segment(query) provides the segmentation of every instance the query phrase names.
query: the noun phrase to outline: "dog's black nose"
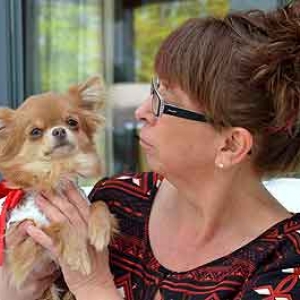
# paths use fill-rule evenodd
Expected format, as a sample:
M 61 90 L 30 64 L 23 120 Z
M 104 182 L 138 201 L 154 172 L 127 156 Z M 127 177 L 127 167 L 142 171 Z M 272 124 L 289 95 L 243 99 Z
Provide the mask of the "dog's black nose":
M 61 127 L 56 127 L 58 128 L 54 128 L 52 132 L 52 135 L 57 138 L 61 140 L 66 138 L 67 133 L 65 129 Z

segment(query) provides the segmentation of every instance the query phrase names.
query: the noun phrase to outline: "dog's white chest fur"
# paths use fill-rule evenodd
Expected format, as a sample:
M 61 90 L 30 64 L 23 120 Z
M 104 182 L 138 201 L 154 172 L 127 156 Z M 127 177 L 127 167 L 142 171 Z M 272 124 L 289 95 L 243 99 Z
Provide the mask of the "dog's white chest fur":
M 42 212 L 37 206 L 35 203 L 34 199 L 36 198 L 37 194 L 31 193 L 27 193 L 23 198 L 18 206 L 12 210 L 9 217 L 7 221 L 7 228 L 10 228 L 9 227 L 12 223 L 19 222 L 26 220 L 26 219 L 33 220 L 37 226 L 45 226 L 49 225 L 49 222 L 46 217 Z
M 16 222 L 21 222 L 25 220 L 30 220 L 34 221 L 36 226 L 40 227 L 44 226 L 48 226 L 50 223 L 46 217 L 43 213 L 38 207 L 35 203 L 35 199 L 38 194 L 33 192 L 25 194 L 21 200 L 19 205 L 10 212 L 6 225 L 8 230 L 10 225 Z M 90 204 L 89 200 L 86 195 L 83 189 L 76 185 L 79 193 L 81 193 L 82 197 Z M 1 201 L 4 202 L 6 198 L 2 198 L 0 201 L 0 214 L 1 212 Z

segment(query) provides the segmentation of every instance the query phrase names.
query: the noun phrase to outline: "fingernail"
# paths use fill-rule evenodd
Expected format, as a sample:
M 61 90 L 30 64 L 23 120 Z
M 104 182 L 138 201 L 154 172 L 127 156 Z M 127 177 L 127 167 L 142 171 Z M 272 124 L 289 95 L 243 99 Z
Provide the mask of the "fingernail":
M 30 220 L 27 220 L 18 225 L 19 229 L 20 228 L 22 229 L 20 230 L 27 231 L 27 227 L 30 226 L 34 226 L 34 222 Z
M 70 179 L 66 178 L 63 182 L 64 182 L 64 186 L 65 190 L 67 190 L 71 188 L 72 188 L 72 181 Z
M 63 186 L 62 190 L 64 194 L 73 189 L 74 187 L 74 183 L 69 179 L 65 179 L 63 182 L 62 186 Z
M 71 180 L 67 179 L 64 181 L 64 184 L 66 188 L 67 189 L 68 189 L 72 188 L 73 184 Z
M 25 228 L 28 233 L 32 233 L 35 232 L 36 229 L 35 226 L 34 226 L 31 224 L 30 224 L 26 227 Z

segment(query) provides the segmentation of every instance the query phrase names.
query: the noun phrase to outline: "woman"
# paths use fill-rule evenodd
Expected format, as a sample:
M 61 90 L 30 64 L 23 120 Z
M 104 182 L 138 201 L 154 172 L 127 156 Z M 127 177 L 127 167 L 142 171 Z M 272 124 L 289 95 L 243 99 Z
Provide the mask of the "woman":
M 157 76 L 151 83 L 151 96 L 136 110 L 136 117 L 143 125 L 140 134 L 140 142 L 153 172 L 140 174 L 127 174 L 103 180 L 96 184 L 90 196 L 92 201 L 99 199 L 105 200 L 120 222 L 120 234 L 115 237 L 109 249 L 110 259 L 110 271 L 107 262 L 107 254 L 96 254 L 91 248 L 91 256 L 94 262 L 93 272 L 88 277 L 71 271 L 61 262 L 62 271 L 67 284 L 77 299 L 179 299 L 300 299 L 300 214 L 291 215 L 262 185 L 262 178 L 294 172 L 299 165 L 300 153 L 299 113 L 300 109 L 300 36 L 299 11 L 295 5 L 266 14 L 259 12 L 231 14 L 221 20 L 212 18 L 190 20 L 176 30 L 163 42 L 156 57 L 155 68 Z M 38 204 L 51 221 L 69 222 L 85 233 L 88 207 L 70 183 L 65 193 L 68 202 L 54 195 L 46 195 L 38 200 Z M 55 247 L 49 237 L 33 226 L 27 226 L 26 230 L 34 239 L 55 254 Z

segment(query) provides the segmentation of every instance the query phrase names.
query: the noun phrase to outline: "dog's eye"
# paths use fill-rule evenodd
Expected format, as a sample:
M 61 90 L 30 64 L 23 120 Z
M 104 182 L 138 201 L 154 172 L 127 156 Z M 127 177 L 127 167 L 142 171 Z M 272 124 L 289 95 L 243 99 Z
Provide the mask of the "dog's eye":
M 38 137 L 42 136 L 43 132 L 42 130 L 38 128 L 35 128 L 31 130 L 30 135 L 30 136 L 34 138 L 38 138 Z
M 72 129 L 78 129 L 79 125 L 78 127 L 78 121 L 74 119 L 70 118 L 68 118 L 67 121 L 68 126 Z

